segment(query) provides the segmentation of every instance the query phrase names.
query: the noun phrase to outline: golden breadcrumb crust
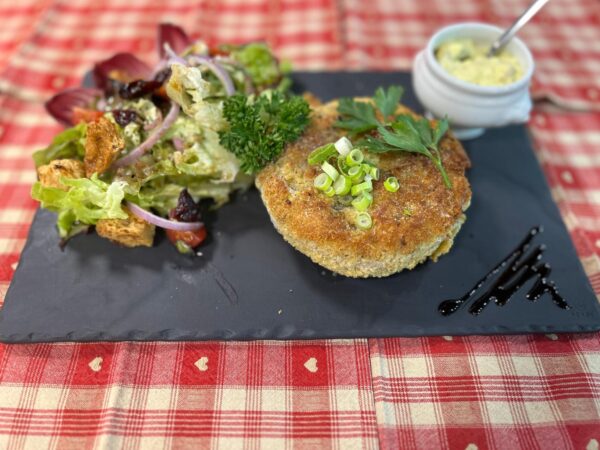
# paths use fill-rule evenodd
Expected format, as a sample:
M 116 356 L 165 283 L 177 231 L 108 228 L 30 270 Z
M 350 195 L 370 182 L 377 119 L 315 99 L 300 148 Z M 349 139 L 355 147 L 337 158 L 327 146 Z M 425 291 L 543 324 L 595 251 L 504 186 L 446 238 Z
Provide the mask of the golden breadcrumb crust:
M 366 153 L 365 157 L 381 169 L 381 180 L 393 175 L 399 180 L 400 188 L 395 194 L 385 190 L 382 182 L 374 182 L 373 203 L 368 211 L 373 220 L 372 229 L 365 231 L 356 228 L 353 223 L 354 208 L 341 205 L 314 189 L 313 182 L 321 168 L 307 165 L 307 156 L 314 148 L 336 140 L 342 135 L 342 130 L 332 127 L 337 118 L 337 101 L 314 108 L 309 127 L 302 137 L 287 147 L 281 158 L 261 171 L 257 177 L 256 184 L 275 227 L 291 245 L 325 268 L 349 277 L 383 277 L 405 269 L 410 269 L 430 257 L 434 260 L 449 250 L 457 233 L 465 219 L 464 212 L 470 204 L 471 192 L 465 171 L 471 164 L 459 141 L 450 134 L 443 139 L 440 146 L 444 164 L 453 185 L 452 189 L 446 188 L 439 172 L 427 157 L 404 152 L 395 152 L 377 155 Z M 406 107 L 399 107 L 398 112 L 410 112 Z

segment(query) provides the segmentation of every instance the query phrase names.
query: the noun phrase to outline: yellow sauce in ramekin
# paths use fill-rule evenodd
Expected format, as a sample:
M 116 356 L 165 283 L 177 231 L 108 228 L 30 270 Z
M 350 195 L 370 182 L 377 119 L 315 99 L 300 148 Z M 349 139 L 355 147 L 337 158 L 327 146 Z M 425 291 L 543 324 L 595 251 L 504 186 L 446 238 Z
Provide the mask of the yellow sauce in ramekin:
M 472 39 L 457 39 L 442 43 L 436 50 L 436 58 L 445 71 L 459 79 L 482 86 L 501 86 L 513 83 L 521 78 L 524 74 L 523 67 L 515 56 L 505 51 L 499 53 L 491 57 L 485 56 L 490 46 L 477 44 Z

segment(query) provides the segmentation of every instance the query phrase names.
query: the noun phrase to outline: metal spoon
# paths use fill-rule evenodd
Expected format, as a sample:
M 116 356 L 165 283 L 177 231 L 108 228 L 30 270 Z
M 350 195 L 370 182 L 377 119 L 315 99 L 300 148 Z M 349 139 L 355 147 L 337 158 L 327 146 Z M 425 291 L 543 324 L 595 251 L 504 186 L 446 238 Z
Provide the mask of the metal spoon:
M 494 41 L 487 53 L 488 58 L 489 57 L 493 56 L 500 52 L 518 31 L 550 0 L 534 0 L 530 5 L 496 41 Z

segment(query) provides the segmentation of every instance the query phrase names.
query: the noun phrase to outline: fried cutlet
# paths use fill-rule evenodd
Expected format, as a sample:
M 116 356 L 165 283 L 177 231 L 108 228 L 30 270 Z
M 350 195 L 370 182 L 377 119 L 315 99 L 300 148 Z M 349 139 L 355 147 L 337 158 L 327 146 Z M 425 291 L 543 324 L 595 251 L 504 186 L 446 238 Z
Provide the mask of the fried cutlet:
M 405 152 L 378 154 L 365 153 L 365 158 L 374 163 L 381 169 L 382 179 L 393 175 L 399 180 L 400 188 L 396 193 L 387 192 L 380 181 L 373 184 L 373 202 L 369 210 L 374 224 L 370 230 L 357 229 L 352 218 L 356 213 L 352 207 L 339 204 L 337 200 L 326 196 L 314 188 L 313 181 L 321 170 L 307 163 L 307 156 L 316 147 L 336 141 L 344 132 L 332 125 L 338 118 L 337 101 L 314 107 L 310 124 L 303 136 L 287 147 L 282 156 L 259 173 L 256 183 L 274 226 L 288 243 L 318 264 L 334 272 L 351 277 L 384 277 L 405 269 L 411 269 L 428 258 L 434 260 L 448 252 L 465 218 L 464 212 L 470 204 L 471 192 L 465 171 L 471 164 L 459 141 L 449 134 L 439 143 L 444 165 L 452 183 L 452 189 L 446 188 L 439 172 L 430 160 L 424 156 Z M 406 107 L 399 107 L 398 113 L 410 112 Z

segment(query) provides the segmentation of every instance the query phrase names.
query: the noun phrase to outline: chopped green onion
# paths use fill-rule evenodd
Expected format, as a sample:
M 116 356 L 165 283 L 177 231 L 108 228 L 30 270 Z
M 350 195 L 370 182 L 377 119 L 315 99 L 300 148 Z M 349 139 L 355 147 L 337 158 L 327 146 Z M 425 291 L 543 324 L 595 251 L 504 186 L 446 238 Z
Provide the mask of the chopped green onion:
M 376 167 L 371 167 L 369 173 L 373 180 L 379 180 L 380 176 L 380 169 Z
M 372 226 L 372 220 L 371 216 L 367 213 L 365 212 L 361 212 L 361 213 L 357 215 L 355 219 L 355 223 L 357 227 L 363 230 L 367 230 L 371 228 Z
M 326 161 L 332 156 L 334 156 L 337 152 L 333 144 L 327 144 L 317 148 L 310 153 L 308 157 L 308 164 L 313 165 L 320 164 Z
M 399 187 L 399 183 L 396 177 L 388 177 L 384 182 L 384 187 L 387 191 L 391 192 L 395 192 L 398 191 Z
M 335 148 L 339 154 L 343 156 L 347 156 L 353 148 L 353 146 L 351 142 L 348 138 L 344 136 L 334 143 Z
M 316 188 L 322 191 L 326 191 L 332 185 L 333 181 L 326 173 L 321 173 L 315 178 L 313 183 L 315 188 Z
M 324 172 L 334 181 L 339 177 L 339 173 L 331 164 L 326 161 L 322 163 L 321 167 Z
M 364 162 L 361 165 L 362 168 L 365 173 L 368 174 L 373 166 L 371 164 Z
M 331 186 L 325 190 L 324 193 L 329 197 L 333 197 L 335 194 L 335 188 L 334 190 L 333 186 Z
M 346 157 L 346 162 L 348 166 L 356 166 L 361 164 L 364 158 L 364 156 L 362 152 L 358 149 L 354 149 L 350 151 Z
M 352 184 L 351 179 L 343 175 L 338 177 L 338 179 L 334 182 L 333 187 L 335 191 L 336 195 L 340 195 L 341 196 L 345 195 L 349 193 L 352 187 Z
M 345 161 L 345 157 L 339 155 L 337 159 L 337 166 L 340 173 L 347 176 L 349 167 L 347 165 Z
M 348 175 L 353 183 L 359 183 L 363 180 L 363 176 L 364 174 L 362 169 L 361 166 L 352 166 L 354 167 L 350 167 L 348 171 Z
M 361 195 L 355 198 L 351 203 L 352 205 L 357 211 L 362 212 L 366 211 L 372 203 L 372 196 L 368 193 L 364 193 L 367 195 Z
M 372 185 L 372 181 L 368 180 L 356 185 L 354 185 L 351 189 L 351 195 L 356 196 L 363 192 L 371 192 L 373 188 Z

